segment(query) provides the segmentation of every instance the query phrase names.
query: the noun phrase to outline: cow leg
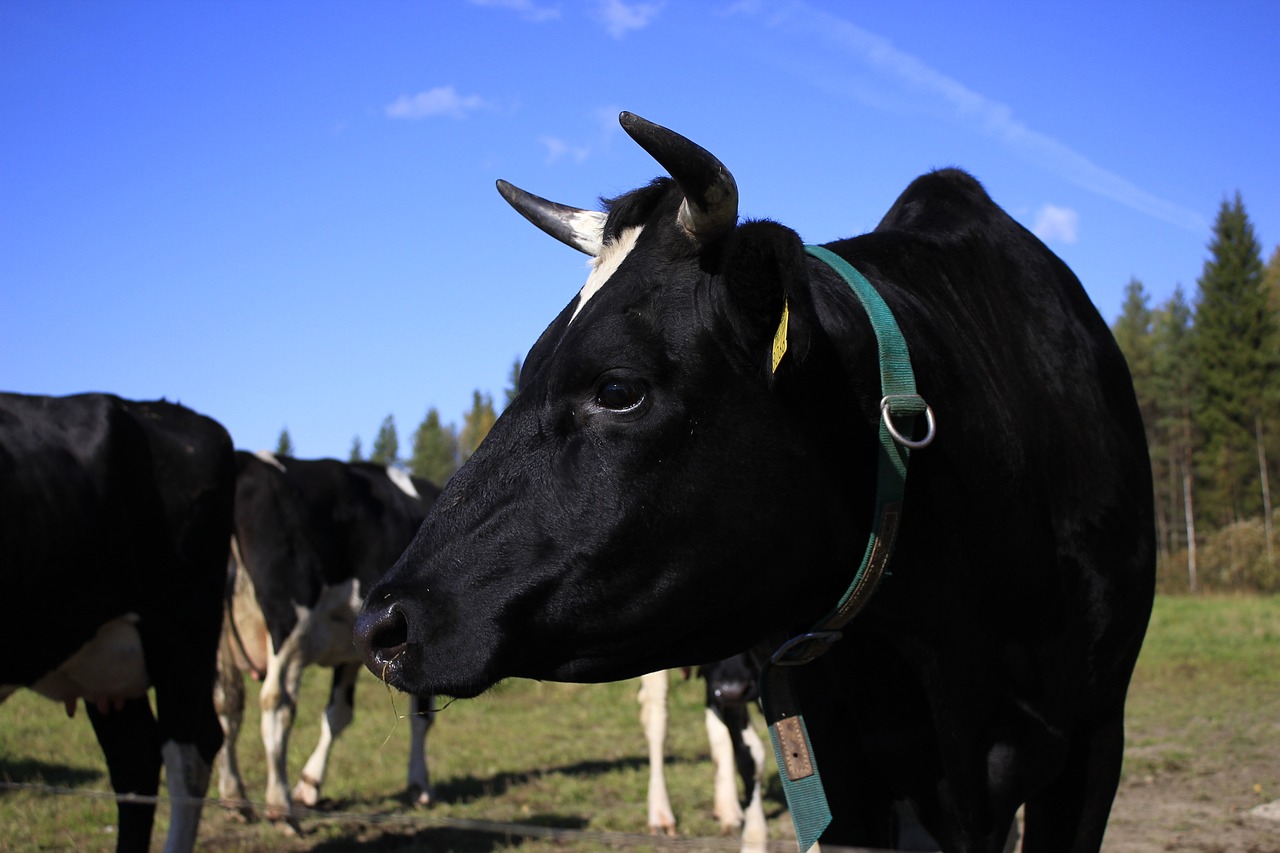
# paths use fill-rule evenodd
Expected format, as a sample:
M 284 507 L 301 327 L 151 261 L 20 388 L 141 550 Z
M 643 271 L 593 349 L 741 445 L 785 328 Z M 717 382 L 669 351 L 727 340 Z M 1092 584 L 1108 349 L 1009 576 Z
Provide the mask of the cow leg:
M 216 684 L 216 617 L 202 630 L 196 630 L 192 607 L 184 611 L 192 638 L 207 637 L 212 639 L 205 649 L 192 648 L 188 655 L 172 641 L 168 655 L 148 653 L 148 659 L 156 661 L 154 677 L 160 748 L 171 802 L 169 831 L 165 846 L 166 853 L 189 853 L 194 847 L 213 764 L 224 742 L 224 735 L 215 706 L 212 684 Z M 168 637 L 181 637 L 177 626 L 169 626 L 163 634 Z M 196 664 L 201 658 L 206 662 L 203 667 Z
M 722 835 L 730 835 L 736 833 L 742 825 L 744 816 L 739 798 L 735 772 L 735 759 L 733 737 L 729 721 L 725 719 L 725 709 L 709 704 L 704 714 L 714 769 L 714 813 L 720 823 Z
M 768 845 L 768 830 L 762 802 L 765 749 L 763 742 L 750 723 L 747 706 L 742 705 L 740 723 L 737 728 L 730 727 L 738 769 L 748 795 L 745 799 L 745 804 L 741 853 L 764 853 Z
M 914 801 L 915 809 L 907 811 L 907 816 L 918 813 L 919 825 L 901 824 L 898 832 L 943 838 L 942 845 L 975 852 L 1006 853 L 1011 835 L 1017 837 L 1016 815 L 1019 792 L 1027 789 L 1025 770 L 1038 762 L 1048 766 L 1055 761 L 1052 751 L 1041 751 L 1024 742 L 1018 744 L 1000 743 L 988 745 L 985 758 L 986 775 L 975 774 L 969 760 L 983 757 L 974 755 L 972 744 L 963 744 L 947 738 L 941 721 L 937 730 L 946 777 L 945 792 L 940 801 L 928 806 L 918 800 Z M 975 716 L 962 720 L 958 716 L 951 719 L 949 728 L 954 732 L 979 731 L 980 727 Z M 927 849 L 933 849 L 938 842 L 933 841 Z
M 1064 767 L 1050 785 L 1027 803 L 1025 807 L 1023 853 L 1045 853 L 1049 851 L 1069 851 L 1073 853 L 1093 853 L 1101 848 L 1103 837 L 1120 776 L 1124 742 L 1123 713 L 1122 709 L 1087 736 L 1078 736 L 1073 740 Z
M 666 670 L 642 676 L 638 698 L 640 709 L 640 719 L 647 740 L 650 773 L 648 792 L 648 824 L 651 834 L 676 835 L 676 825 L 665 780 L 665 740 L 667 725 L 667 698 L 669 682 Z
M 742 853 L 763 853 L 767 848 L 768 834 L 762 801 L 762 789 L 765 752 L 763 743 L 750 724 L 747 706 L 738 704 L 723 706 L 709 705 L 706 710 L 706 723 L 715 770 L 715 814 L 720 822 L 723 834 L 730 835 L 742 828 Z M 740 798 L 735 777 L 735 768 L 744 785 L 745 798 Z
M 408 795 L 411 805 L 428 806 L 433 804 L 434 793 L 430 785 L 426 757 L 426 735 L 434 720 L 436 712 L 433 695 L 411 696 L 410 709 L 411 742 L 408 759 Z
M 218 755 L 219 798 L 223 806 L 234 811 L 242 820 L 249 821 L 255 817 L 238 767 L 237 744 L 243 718 L 245 695 L 243 675 L 234 664 L 230 655 L 225 648 L 220 650 L 218 662 L 218 674 L 214 691 L 214 704 L 224 735 L 224 744 Z
M 170 800 L 170 825 L 164 853 L 185 853 L 194 849 L 202 810 L 211 775 L 212 765 L 196 744 L 168 740 L 161 749 Z
M 296 712 L 296 706 L 304 662 L 301 654 L 299 638 L 304 636 L 308 620 L 302 619 L 277 651 L 273 649 L 269 652 L 267 670 L 260 693 L 261 730 L 267 767 L 266 815 L 269 820 L 286 822 L 287 827 L 297 832 L 299 828 L 292 807 L 287 784 L 287 753 L 289 736 Z
M 321 724 L 321 732 L 318 744 L 304 766 L 300 780 L 293 789 L 292 800 L 311 808 L 317 805 L 327 769 L 327 764 L 333 743 L 352 720 L 354 711 L 354 689 L 360 666 L 356 663 L 343 663 L 333 668 L 333 680 L 328 703 Z
M 158 727 L 147 695 L 125 700 L 123 707 L 118 710 L 99 711 L 93 703 L 86 701 L 86 709 L 105 757 L 112 787 L 117 794 L 133 794 L 153 798 L 158 792 L 161 760 L 158 742 Z M 117 852 L 148 851 L 155 810 L 155 802 L 141 803 L 118 802 Z

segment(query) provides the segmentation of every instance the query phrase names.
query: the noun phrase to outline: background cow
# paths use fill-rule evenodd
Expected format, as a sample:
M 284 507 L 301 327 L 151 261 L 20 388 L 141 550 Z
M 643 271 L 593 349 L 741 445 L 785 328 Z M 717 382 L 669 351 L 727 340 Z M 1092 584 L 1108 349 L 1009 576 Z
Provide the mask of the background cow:
M 352 638 L 352 626 L 364 592 L 391 566 L 411 539 L 440 491 L 434 485 L 395 469 L 369 463 L 345 463 L 330 459 L 306 460 L 237 451 L 235 534 L 228 580 L 228 613 L 220 657 L 217 701 L 226 741 L 219 763 L 219 795 L 247 817 L 251 816 L 235 754 L 244 705 L 244 671 L 260 680 L 261 727 L 268 772 L 266 799 L 269 819 L 286 819 L 295 829 L 294 801 L 309 807 L 317 805 L 333 741 L 352 719 L 355 683 L 361 662 Z M 290 797 L 287 778 L 287 744 L 296 711 L 302 670 L 311 663 L 333 668 L 333 682 L 319 741 Z M 431 797 L 425 758 L 425 737 L 434 713 L 429 693 L 410 699 L 411 742 L 408 774 L 411 799 L 426 805 Z
M 604 214 L 553 204 L 503 184 L 504 195 L 540 227 L 595 258 L 586 285 L 540 337 L 523 364 L 519 392 L 471 459 L 450 481 L 428 523 L 368 599 L 357 626 L 369 668 L 400 689 L 470 696 L 509 676 L 572 681 L 610 680 L 720 658 L 772 638 L 776 648 L 824 623 L 850 585 L 873 534 L 891 531 L 874 512 L 878 458 L 900 446 L 879 441 L 884 414 L 877 327 L 837 267 L 810 254 L 794 231 L 769 221 L 738 223 L 736 182 L 717 158 L 673 132 L 624 112 L 622 127 L 672 175 L 609 202 Z M 1025 803 L 1025 850 L 1098 850 L 1120 773 L 1125 695 L 1154 597 L 1154 536 L 1150 469 L 1144 433 L 1125 360 L 1076 277 L 1050 250 L 997 206 L 973 177 L 950 168 L 915 179 L 872 233 L 826 247 L 858 270 L 894 315 L 909 348 L 917 388 L 937 420 L 933 443 L 912 453 L 889 574 L 825 654 L 794 670 L 791 681 L 821 773 L 799 760 L 788 775 L 820 783 L 835 816 L 820 838 L 834 844 L 890 847 L 897 841 L 893 801 L 909 798 L 926 829 L 949 851 L 1001 851 L 1019 806 Z
M 168 402 L 134 402 L 99 393 L 59 398 L 0 394 L 0 597 L 6 609 L 0 624 L 0 701 L 22 686 L 64 703 L 70 715 L 81 696 L 105 757 L 115 792 L 155 796 L 163 762 L 170 791 L 173 801 L 166 851 L 192 850 L 213 758 L 223 739 L 211 700 L 234 491 L 233 447 L 225 429 L 210 419 Z M 149 803 L 120 803 L 117 850 L 147 851 L 156 807 Z M 146 692 L 155 687 L 156 715 Z
M 742 853 L 759 853 L 767 849 L 768 833 L 763 807 L 764 745 L 751 725 L 748 706 L 758 699 L 759 665 L 747 654 L 739 654 L 718 662 L 698 667 L 697 674 L 705 683 L 705 721 L 714 769 L 713 811 L 725 836 L 741 832 Z M 669 671 L 663 670 L 642 676 L 638 698 L 641 708 L 641 722 L 647 739 L 650 771 L 647 801 L 649 830 L 654 834 L 676 836 L 676 822 L 665 779 L 665 739 L 668 722 Z M 742 780 L 744 796 L 739 796 L 737 778 Z

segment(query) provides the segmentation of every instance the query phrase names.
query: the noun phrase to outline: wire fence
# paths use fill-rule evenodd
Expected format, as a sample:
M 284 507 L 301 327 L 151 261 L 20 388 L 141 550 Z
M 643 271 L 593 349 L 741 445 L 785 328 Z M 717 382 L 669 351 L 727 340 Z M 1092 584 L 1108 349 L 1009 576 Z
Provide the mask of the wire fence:
M 337 811 L 319 811 L 295 806 L 296 816 L 311 825 L 328 824 L 347 826 L 429 829 L 436 828 L 517 838 L 541 839 L 561 844 L 575 844 L 597 848 L 625 849 L 631 847 L 678 850 L 739 850 L 742 842 L 732 837 L 675 837 L 624 832 L 547 826 L 543 825 L 437 816 L 420 812 L 405 813 Z M 163 795 L 149 796 L 81 788 L 0 780 L 0 791 L 20 791 L 39 796 L 108 800 L 117 802 L 171 806 L 175 804 L 199 803 L 206 807 L 225 808 L 249 807 L 262 814 L 268 810 L 266 804 L 247 800 L 230 801 L 217 798 L 188 798 Z M 769 841 L 769 853 L 799 853 L 795 839 Z M 823 845 L 823 853 L 877 853 L 869 848 L 834 847 Z

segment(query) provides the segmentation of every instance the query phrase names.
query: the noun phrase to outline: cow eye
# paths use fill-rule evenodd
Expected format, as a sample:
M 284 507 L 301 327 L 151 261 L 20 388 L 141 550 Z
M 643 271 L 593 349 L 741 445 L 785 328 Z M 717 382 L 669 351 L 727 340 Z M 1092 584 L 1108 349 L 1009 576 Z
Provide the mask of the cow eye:
M 596 403 L 603 408 L 615 412 L 625 412 L 633 410 L 639 406 L 645 399 L 645 388 L 643 384 L 634 380 L 618 378 L 611 378 L 601 383 L 597 390 L 596 397 Z

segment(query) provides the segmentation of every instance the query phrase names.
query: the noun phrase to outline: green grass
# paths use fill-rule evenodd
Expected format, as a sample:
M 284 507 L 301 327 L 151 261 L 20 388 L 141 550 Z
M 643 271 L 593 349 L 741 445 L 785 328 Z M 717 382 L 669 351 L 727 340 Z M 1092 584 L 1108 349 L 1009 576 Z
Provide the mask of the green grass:
M 1130 755 L 1125 774 L 1180 771 L 1205 773 L 1234 764 L 1275 760 L 1280 736 L 1280 597 L 1159 597 L 1130 690 L 1126 714 Z M 1280 796 L 1275 779 L 1269 783 L 1274 797 Z
M 337 851 L 360 845 L 362 850 L 557 851 L 621 847 L 619 837 L 563 841 L 460 829 L 447 821 L 484 821 L 638 835 L 646 833 L 646 749 L 635 699 L 638 681 L 601 685 L 566 685 L 511 681 L 479 699 L 456 702 L 442 711 L 429 737 L 429 766 L 441 804 L 422 812 L 401 802 L 408 740 L 407 698 L 390 693 L 367 674 L 358 685 L 356 720 L 336 745 L 324 794 L 329 810 L 303 821 L 305 836 L 293 839 L 265 822 L 241 825 L 216 806 L 206 806 L 200 849 L 224 851 Z M 1173 598 L 1161 597 L 1129 696 L 1126 779 L 1189 778 L 1237 769 L 1258 798 L 1280 798 L 1275 758 L 1280 735 L 1280 598 Z M 59 705 L 23 691 L 0 706 L 0 780 L 90 791 L 109 791 L 104 764 L 84 711 L 68 721 Z M 0 789 L 0 850 L 114 850 L 115 804 L 104 800 Z M 719 828 L 711 814 L 711 773 L 703 721 L 701 682 L 683 682 L 673 673 L 667 770 L 673 804 L 685 838 L 716 837 Z M 293 779 L 316 741 L 329 674 L 308 670 L 289 756 Z M 257 688 L 252 682 L 239 752 L 251 799 L 262 801 L 265 776 L 256 710 Z M 766 806 L 773 840 L 793 838 L 772 764 Z M 162 848 L 167 817 L 163 805 L 158 813 L 152 849 Z M 331 821 L 334 811 L 363 817 Z
M 323 795 L 326 809 L 304 822 L 304 837 L 298 840 L 263 822 L 241 826 L 215 805 L 206 806 L 200 837 L 202 850 L 338 850 L 360 843 L 370 850 L 443 849 L 485 851 L 518 846 L 523 850 L 600 849 L 599 838 L 575 844 L 450 829 L 449 820 L 499 822 L 607 833 L 646 834 L 647 747 L 638 720 L 637 681 L 600 685 L 569 685 L 516 681 L 505 683 L 479 699 L 455 702 L 440 712 L 428 738 L 428 763 L 440 804 L 428 810 L 411 810 L 402 800 L 408 744 L 407 697 L 389 691 L 368 675 L 358 685 L 356 719 L 335 746 Z M 0 707 L 0 780 L 108 791 L 104 763 L 84 712 L 67 721 L 61 707 L 24 690 Z M 0 826 L 13 828 L 0 835 L 0 849 L 113 850 L 114 803 L 23 791 L 0 791 Z M 684 837 L 718 836 L 718 824 L 711 814 L 712 775 L 703 720 L 701 682 L 686 683 L 672 673 L 667 783 Z M 295 780 L 317 737 L 329 674 L 313 668 L 306 673 L 290 753 L 290 777 Z M 250 799 L 262 802 L 265 775 L 256 707 L 257 687 L 251 683 L 239 753 Z M 773 773 L 772 800 L 765 804 L 779 839 L 791 832 Z M 167 826 L 161 805 L 152 847 L 161 848 Z M 363 816 L 351 821 L 329 819 L 334 811 Z

